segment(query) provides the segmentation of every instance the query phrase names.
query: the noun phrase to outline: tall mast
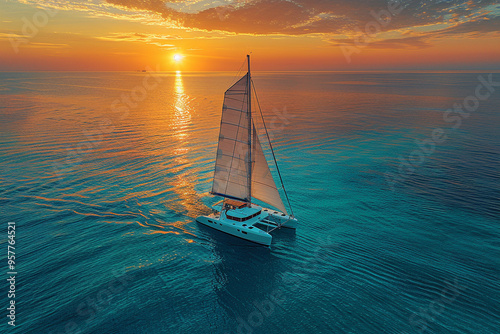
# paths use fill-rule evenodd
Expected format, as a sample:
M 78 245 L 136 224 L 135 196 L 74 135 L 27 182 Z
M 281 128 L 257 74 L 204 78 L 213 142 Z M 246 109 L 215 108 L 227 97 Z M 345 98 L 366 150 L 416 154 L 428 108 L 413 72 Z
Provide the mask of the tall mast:
M 251 85 L 250 62 L 250 55 L 247 55 L 248 71 L 247 80 L 248 80 L 247 84 L 248 94 L 248 136 L 249 149 L 248 156 L 248 178 L 249 200 L 249 206 L 251 206 L 251 201 L 252 195 L 251 197 L 252 169 L 251 171 L 252 163 L 252 142 L 251 144 L 252 136 L 252 123 L 251 100 Z

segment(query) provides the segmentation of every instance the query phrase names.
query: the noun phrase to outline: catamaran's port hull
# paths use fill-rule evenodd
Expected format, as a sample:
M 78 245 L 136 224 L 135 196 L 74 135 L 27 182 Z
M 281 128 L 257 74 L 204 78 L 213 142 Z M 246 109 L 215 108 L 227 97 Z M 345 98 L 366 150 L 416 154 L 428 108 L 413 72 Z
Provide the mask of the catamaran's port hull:
M 272 236 L 266 232 L 254 227 L 250 229 L 251 226 L 247 226 L 243 227 L 242 223 L 236 222 L 228 222 L 224 220 L 220 220 L 213 216 L 200 216 L 195 220 L 200 223 L 220 231 L 243 239 L 266 246 L 270 246 L 272 241 Z

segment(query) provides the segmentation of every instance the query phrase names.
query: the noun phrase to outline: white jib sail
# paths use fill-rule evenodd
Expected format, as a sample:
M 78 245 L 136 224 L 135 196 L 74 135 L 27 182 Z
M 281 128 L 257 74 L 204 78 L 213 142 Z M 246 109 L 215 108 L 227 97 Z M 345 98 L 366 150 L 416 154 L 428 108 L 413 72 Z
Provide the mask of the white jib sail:
M 251 196 L 275 207 L 284 213 L 288 215 L 275 183 L 270 170 L 258 137 L 254 126 L 253 136 L 252 157 L 253 161 L 252 166 L 252 177 Z
M 248 111 L 248 73 L 225 92 L 222 113 L 221 123 L 212 190 L 214 194 L 246 201 L 251 201 L 251 196 L 248 181 L 249 177 L 250 145 L 248 141 L 249 132 Z

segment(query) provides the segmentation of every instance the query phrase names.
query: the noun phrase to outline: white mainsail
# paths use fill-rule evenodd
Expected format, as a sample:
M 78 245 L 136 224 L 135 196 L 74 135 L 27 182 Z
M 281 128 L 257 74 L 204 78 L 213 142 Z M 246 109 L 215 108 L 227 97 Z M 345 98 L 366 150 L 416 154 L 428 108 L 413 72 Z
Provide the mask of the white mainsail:
M 224 97 L 218 147 L 217 152 L 212 190 L 213 194 L 249 202 L 251 201 L 249 185 L 250 172 L 249 168 L 250 154 L 249 130 L 248 95 L 248 73 L 238 81 L 225 92 Z
M 253 132 L 252 159 L 252 177 L 251 196 L 273 206 L 282 211 L 283 213 L 288 214 L 281 198 L 270 170 L 258 137 L 257 132 L 254 125 Z

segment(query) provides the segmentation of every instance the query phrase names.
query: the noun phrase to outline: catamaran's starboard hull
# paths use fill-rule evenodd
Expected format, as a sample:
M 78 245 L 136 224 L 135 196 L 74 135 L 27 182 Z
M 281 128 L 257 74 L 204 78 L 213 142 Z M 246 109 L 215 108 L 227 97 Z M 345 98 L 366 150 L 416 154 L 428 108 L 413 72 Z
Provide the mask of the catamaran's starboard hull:
M 268 210 L 269 216 L 265 219 L 282 226 L 279 226 L 285 228 L 296 229 L 297 228 L 298 222 L 296 218 L 290 217 L 279 212 L 274 212 L 272 210 Z M 267 209 L 263 210 L 267 212 Z
M 296 218 L 282 217 L 281 215 L 275 218 L 275 215 L 273 215 L 271 214 L 269 219 L 273 219 L 275 221 L 279 224 L 281 224 L 282 229 L 283 228 L 296 229 L 298 224 L 298 222 Z M 277 219 L 275 220 L 273 218 Z
M 225 220 L 220 220 L 214 216 L 199 216 L 196 220 L 200 223 L 225 233 L 250 241 L 261 245 L 270 246 L 272 241 L 272 236 L 266 232 L 261 230 L 257 228 L 249 228 L 250 226 L 243 227 L 240 223 L 229 222 Z

